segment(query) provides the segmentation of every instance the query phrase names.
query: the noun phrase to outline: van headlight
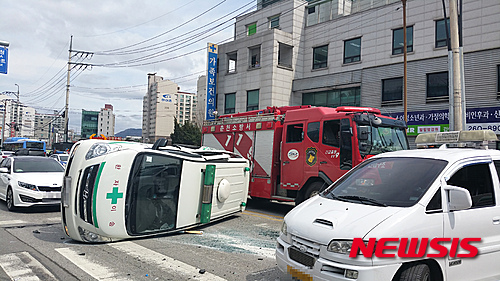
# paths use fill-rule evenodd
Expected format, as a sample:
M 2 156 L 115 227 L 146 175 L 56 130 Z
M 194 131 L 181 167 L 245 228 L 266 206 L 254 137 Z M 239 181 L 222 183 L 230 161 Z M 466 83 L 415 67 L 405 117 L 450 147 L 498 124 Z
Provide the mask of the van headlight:
M 287 236 L 288 235 L 287 230 L 287 225 L 285 221 L 284 220 L 281 228 L 281 233 L 282 231 L 283 235 Z
M 112 240 L 110 238 L 102 236 L 98 234 L 91 232 L 80 227 L 78 227 L 78 229 L 81 239 L 86 242 L 95 243 L 101 243 L 112 242 Z
M 328 245 L 327 249 L 330 253 L 331 252 L 339 254 L 349 254 L 351 250 L 352 245 L 352 241 L 346 240 L 332 240 Z
M 85 158 L 87 160 L 114 152 L 122 150 L 122 146 L 117 144 L 110 144 L 102 142 L 99 143 L 96 143 L 91 146 L 86 155 Z

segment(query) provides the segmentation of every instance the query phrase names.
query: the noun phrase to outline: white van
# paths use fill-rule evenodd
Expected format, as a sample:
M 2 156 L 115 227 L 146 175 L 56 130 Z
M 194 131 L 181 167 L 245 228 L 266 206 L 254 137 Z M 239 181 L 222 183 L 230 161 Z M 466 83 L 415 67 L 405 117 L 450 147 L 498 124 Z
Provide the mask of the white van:
M 160 139 L 153 146 L 129 142 L 97 140 L 86 140 L 76 143 L 72 148 L 66 168 L 62 193 L 62 225 L 66 234 L 74 240 L 86 242 L 107 242 L 171 232 L 209 222 L 245 210 L 249 181 L 249 161 L 231 152 L 200 149 L 192 149 L 179 146 L 166 146 L 166 140 Z
M 360 164 L 320 194 L 299 205 L 285 216 L 282 230 L 277 242 L 276 257 L 279 268 L 302 280 L 372 280 L 376 281 L 393 280 L 500 280 L 500 161 L 500 151 L 485 149 L 484 142 L 480 142 L 482 149 L 454 148 L 444 145 L 437 149 L 422 149 L 384 153 L 371 158 Z M 454 146 L 470 145 L 466 139 L 491 141 L 497 139 L 492 131 L 454 132 L 418 136 L 417 141 L 432 143 L 453 140 L 462 144 Z M 414 255 L 406 254 L 411 252 L 402 241 L 407 238 L 415 240 Z M 424 249 L 418 255 L 415 249 Z

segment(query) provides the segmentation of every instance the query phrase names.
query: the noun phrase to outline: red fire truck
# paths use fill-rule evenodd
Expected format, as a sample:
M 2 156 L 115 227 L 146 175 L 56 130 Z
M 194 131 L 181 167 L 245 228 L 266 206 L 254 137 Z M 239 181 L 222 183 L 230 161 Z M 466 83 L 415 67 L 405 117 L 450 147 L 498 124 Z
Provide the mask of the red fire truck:
M 408 149 L 408 142 L 406 136 L 406 125 L 404 121 L 381 115 L 380 110 L 368 107 L 343 106 L 335 108 L 303 106 L 287 106 L 283 107 L 267 107 L 266 109 L 219 116 L 216 120 L 205 122 L 202 130 L 203 136 L 202 145 L 235 152 L 250 160 L 251 164 L 251 174 L 249 194 L 252 198 L 272 199 L 282 201 L 294 201 L 298 204 L 308 198 L 315 195 L 328 186 L 353 167 L 369 157 L 384 152 Z

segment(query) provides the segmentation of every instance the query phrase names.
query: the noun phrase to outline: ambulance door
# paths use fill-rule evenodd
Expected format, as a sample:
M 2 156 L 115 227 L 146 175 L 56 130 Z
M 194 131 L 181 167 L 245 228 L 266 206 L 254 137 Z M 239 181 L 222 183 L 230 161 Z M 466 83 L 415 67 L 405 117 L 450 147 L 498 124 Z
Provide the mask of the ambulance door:
M 326 120 L 322 121 L 321 140 L 319 146 L 319 151 L 318 155 L 319 161 L 319 172 L 323 173 L 332 181 L 334 181 L 344 174 L 346 170 L 340 170 L 340 119 L 335 119 L 331 120 Z
M 306 149 L 304 145 L 304 125 L 305 121 L 298 121 L 296 122 L 287 124 L 284 129 L 285 139 L 282 143 L 281 156 L 281 188 L 296 190 L 300 189 L 303 181 L 303 172 L 306 165 Z
M 463 163 L 448 176 L 447 184 L 464 188 L 468 190 L 472 199 L 472 207 L 464 210 L 447 211 L 444 222 L 444 238 L 481 238 L 481 242 L 470 243 L 479 250 L 476 257 L 454 257 L 446 256 L 446 264 L 447 280 L 499 280 L 500 276 L 498 264 L 500 257 L 500 205 L 498 201 L 498 177 L 500 166 L 500 161 L 490 162 L 479 160 L 473 161 L 467 161 Z M 459 249 L 457 254 L 469 254 L 467 250 Z M 447 198 L 445 193 L 445 203 Z

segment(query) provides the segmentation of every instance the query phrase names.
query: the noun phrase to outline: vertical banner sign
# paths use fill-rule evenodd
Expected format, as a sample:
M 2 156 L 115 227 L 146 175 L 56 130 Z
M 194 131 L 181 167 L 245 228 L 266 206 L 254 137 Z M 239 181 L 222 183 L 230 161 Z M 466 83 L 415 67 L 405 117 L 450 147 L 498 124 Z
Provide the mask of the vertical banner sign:
M 8 62 L 8 48 L 5 46 L 0 46 L 0 73 L 7 74 Z
M 207 88 L 206 86 L 207 93 L 206 116 L 205 120 L 211 120 L 215 119 L 214 112 L 216 108 L 216 88 L 217 66 L 217 51 L 218 46 L 212 43 L 208 43 L 208 60 L 207 67 L 208 65 L 207 72 Z

